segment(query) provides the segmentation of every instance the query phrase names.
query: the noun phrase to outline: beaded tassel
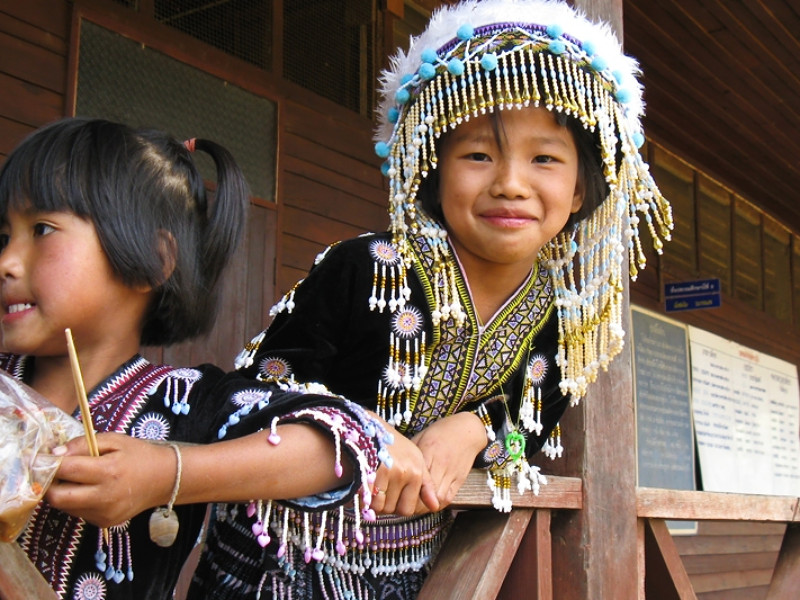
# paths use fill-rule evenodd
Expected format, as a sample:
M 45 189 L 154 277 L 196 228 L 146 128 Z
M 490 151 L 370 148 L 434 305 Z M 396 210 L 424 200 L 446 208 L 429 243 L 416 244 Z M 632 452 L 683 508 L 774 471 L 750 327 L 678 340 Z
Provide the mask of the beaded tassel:
M 236 358 L 234 362 L 235 369 L 241 369 L 250 367 L 253 363 L 254 357 L 267 332 L 263 331 L 257 335 L 246 345 Z
M 526 431 L 534 433 L 536 435 L 540 435 L 543 428 L 541 421 L 541 411 L 542 405 L 540 388 L 534 388 L 530 382 L 526 381 L 525 389 L 519 416 L 522 426 Z
M 306 563 L 315 562 L 320 569 L 343 578 L 352 575 L 362 575 L 368 571 L 375 576 L 399 573 L 411 570 L 418 571 L 431 561 L 448 527 L 449 518 L 441 514 L 433 514 L 414 519 L 392 518 L 386 522 L 369 525 L 363 530 L 357 519 L 357 514 L 346 515 L 344 509 L 334 512 L 313 513 L 296 511 L 283 507 L 277 509 L 281 516 L 272 520 L 269 525 L 284 543 L 278 553 L 283 570 L 291 576 L 296 555 Z M 334 544 L 334 530 L 338 541 Z M 336 525 L 330 525 L 329 521 L 336 521 Z
M 496 434 L 493 428 L 491 420 L 487 410 L 484 404 L 480 404 L 477 410 L 477 415 L 481 420 L 484 426 L 486 432 L 487 438 L 489 442 L 494 442 L 496 438 Z
M 552 460 L 553 460 L 562 456 L 564 449 L 561 442 L 561 436 L 560 425 L 557 424 L 550 436 L 542 447 L 542 452 Z
M 98 530 L 98 548 L 95 554 L 96 567 L 104 576 L 106 580 L 120 583 L 126 579 L 131 582 L 134 576 L 130 543 L 130 537 L 128 529 L 129 521 L 106 530 L 108 534 L 108 539 L 104 540 L 103 530 Z

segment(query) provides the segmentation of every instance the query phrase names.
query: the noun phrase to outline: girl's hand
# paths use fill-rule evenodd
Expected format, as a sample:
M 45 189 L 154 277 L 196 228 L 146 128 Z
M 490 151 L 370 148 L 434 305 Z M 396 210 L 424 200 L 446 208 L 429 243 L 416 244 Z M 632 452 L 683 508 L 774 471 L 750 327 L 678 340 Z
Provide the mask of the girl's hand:
M 450 505 L 466 479 L 478 454 L 487 444 L 486 432 L 482 422 L 475 414 L 468 412 L 454 414 L 434 422 L 414 437 L 413 441 L 419 448 L 425 458 L 425 463 L 433 480 L 440 509 Z
M 385 429 L 393 434 L 395 440 L 388 448 L 392 461 L 391 469 L 382 464 L 377 471 L 375 480 L 372 486 L 373 494 L 371 507 L 377 514 L 395 514 L 406 516 L 440 510 L 431 476 L 425 464 L 425 459 L 419 448 L 410 440 L 398 432 L 390 425 L 383 422 Z M 379 419 L 373 412 L 373 417 Z
M 90 457 L 85 437 L 76 438 L 65 445 L 66 451 L 55 479 L 44 497 L 52 506 L 75 516 L 80 517 L 100 527 L 109 527 L 121 523 L 146 510 L 167 503 L 175 481 L 177 462 L 173 449 L 165 445 L 159 445 L 118 433 L 102 433 L 97 436 L 100 457 Z

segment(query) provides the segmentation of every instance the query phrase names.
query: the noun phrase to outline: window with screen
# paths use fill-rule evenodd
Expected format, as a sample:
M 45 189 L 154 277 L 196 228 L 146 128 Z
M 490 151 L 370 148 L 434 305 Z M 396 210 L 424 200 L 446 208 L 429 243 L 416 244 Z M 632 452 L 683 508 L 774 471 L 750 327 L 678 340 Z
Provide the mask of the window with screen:
M 178 138 L 202 137 L 218 142 L 230 150 L 245 174 L 255 197 L 274 202 L 275 190 L 276 129 L 276 107 L 273 101 L 256 95 L 124 36 L 84 19 L 81 24 L 76 111 L 76 115 L 106 118 L 137 126 L 152 127 L 168 131 Z M 205 177 L 214 179 L 213 163 L 204 154 L 198 154 L 198 163 Z

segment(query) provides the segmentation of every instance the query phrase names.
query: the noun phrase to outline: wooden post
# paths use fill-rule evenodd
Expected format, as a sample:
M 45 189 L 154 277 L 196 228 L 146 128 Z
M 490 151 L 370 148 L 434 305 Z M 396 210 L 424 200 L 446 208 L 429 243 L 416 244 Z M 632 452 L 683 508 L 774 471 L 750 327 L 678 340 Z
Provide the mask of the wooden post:
M 638 549 L 635 478 L 634 420 L 631 381 L 630 351 L 626 349 L 593 385 L 579 408 L 569 409 L 569 416 L 563 422 L 563 432 L 570 458 L 564 463 L 570 474 L 583 479 L 583 509 L 579 511 L 565 511 L 555 515 L 552 522 L 554 594 L 555 600 L 582 600 L 593 598 L 635 599 L 638 595 Z
M 559 468 L 557 460 L 551 466 L 541 463 L 546 470 L 559 469 L 559 474 L 580 477 L 583 481 L 583 510 L 557 513 L 552 520 L 554 595 L 555 600 L 583 600 L 591 598 L 637 599 L 639 590 L 639 565 L 636 497 L 635 421 L 633 399 L 630 341 L 629 287 L 626 281 L 623 312 L 625 329 L 628 334 L 623 352 L 614 359 L 608 371 L 597 378 L 578 408 L 569 408 L 562 422 L 567 458 Z M 622 0 L 573 0 L 572 4 L 592 18 L 608 22 L 622 40 Z

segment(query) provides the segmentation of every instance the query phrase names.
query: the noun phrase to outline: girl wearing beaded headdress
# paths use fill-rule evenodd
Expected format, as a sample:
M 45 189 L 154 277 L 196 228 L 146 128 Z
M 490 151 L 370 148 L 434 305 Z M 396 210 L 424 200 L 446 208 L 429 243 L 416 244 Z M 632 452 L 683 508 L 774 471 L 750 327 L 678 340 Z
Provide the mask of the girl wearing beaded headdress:
M 544 479 L 528 459 L 540 449 L 553 458 L 563 453 L 558 422 L 568 403 L 576 402 L 622 347 L 622 279 L 645 265 L 637 231 L 644 220 L 657 249 L 669 236 L 671 214 L 637 149 L 644 142 L 639 120 L 643 110 L 635 60 L 625 56 L 607 26 L 590 22 L 564 3 L 547 0 L 486 0 L 465 2 L 436 12 L 425 32 L 395 57 L 383 76 L 376 149 L 389 182 L 390 231 L 338 243 L 321 254 L 309 274 L 274 307 L 274 322 L 243 351 L 237 363 L 242 372 L 265 380 L 280 375 L 318 382 L 376 412 L 421 451 L 443 508 L 450 502 L 472 467 L 485 468 L 497 510 L 511 510 L 510 486 L 536 493 Z M 196 580 L 208 583 L 213 575 L 283 597 L 414 598 L 450 524 L 447 510 L 428 512 L 411 486 L 396 486 L 381 467 L 373 485 L 373 510 L 388 515 L 364 524 L 357 511 L 317 516 L 283 510 L 283 519 L 312 525 L 323 540 L 318 564 L 305 550 L 310 541 L 297 534 L 293 548 L 261 558 L 250 554 L 242 567 L 223 565 L 226 548 L 247 552 L 235 533 L 246 530 L 245 520 L 228 517 L 215 522 Z M 224 582 L 209 597 L 227 598 Z M 253 581 L 252 564 L 263 566 L 259 581 Z M 339 547 L 332 541 L 343 532 L 349 542 Z

